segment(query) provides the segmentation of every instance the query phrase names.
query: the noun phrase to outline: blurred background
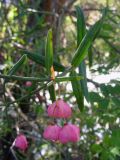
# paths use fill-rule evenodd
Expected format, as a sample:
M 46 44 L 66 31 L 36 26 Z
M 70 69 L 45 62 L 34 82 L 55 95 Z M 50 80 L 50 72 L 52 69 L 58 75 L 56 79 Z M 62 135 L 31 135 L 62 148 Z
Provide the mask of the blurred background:
M 88 103 L 85 99 L 85 106 L 83 112 L 80 112 L 75 99 L 70 82 L 62 82 L 56 85 L 56 96 L 62 98 L 72 107 L 74 113 L 72 117 L 69 121 L 80 126 L 81 133 L 80 142 L 73 144 L 68 144 L 64 145 L 47 141 L 43 139 L 42 134 L 45 127 L 49 123 L 53 121 L 52 118 L 49 118 L 46 112 L 47 106 L 52 102 L 48 90 L 44 89 L 31 95 L 30 93 L 43 85 L 44 82 L 32 82 L 32 85 L 27 86 L 25 81 L 15 80 L 10 80 L 4 87 L 4 79 L 0 79 L 0 160 L 16 160 L 14 156 L 10 154 L 9 150 L 17 134 L 16 128 L 19 128 L 21 132 L 25 134 L 29 142 L 29 149 L 24 153 L 16 149 L 15 153 L 18 160 L 100 160 L 120 160 L 120 12 L 120 0 L 61 0 L 0 0 L 0 74 L 7 75 L 10 69 L 19 59 L 24 53 L 29 53 L 29 52 L 43 56 L 45 55 L 45 42 L 48 30 L 48 29 L 53 28 L 53 34 L 54 59 L 65 67 L 69 67 L 77 45 L 76 16 L 75 5 L 81 7 L 84 13 L 86 25 L 86 29 L 88 29 L 101 17 L 101 13 L 104 8 L 108 6 L 108 12 L 100 33 L 97 38 L 89 49 L 88 55 L 85 61 L 86 67 L 87 83 L 90 102 Z M 46 71 L 43 65 L 29 56 L 16 74 L 17 76 L 34 77 L 46 78 Z M 26 97 L 20 100 L 21 97 L 25 97 L 26 95 L 30 95 Z

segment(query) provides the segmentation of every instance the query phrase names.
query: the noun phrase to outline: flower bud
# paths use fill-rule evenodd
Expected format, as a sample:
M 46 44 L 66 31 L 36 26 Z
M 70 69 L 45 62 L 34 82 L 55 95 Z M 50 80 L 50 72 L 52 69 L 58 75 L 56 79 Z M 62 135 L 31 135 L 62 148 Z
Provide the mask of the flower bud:
M 61 129 L 61 127 L 56 125 L 50 125 L 44 130 L 43 137 L 48 140 L 57 141 L 59 137 L 59 133 Z
M 59 134 L 59 141 L 64 144 L 70 142 L 77 142 L 79 139 L 80 135 L 80 131 L 79 127 L 75 126 L 77 125 L 69 124 L 68 124 L 64 125 L 64 126 L 61 130 Z
M 32 82 L 31 81 L 27 81 L 25 84 L 26 87 L 31 87 L 32 86 Z
M 71 117 L 72 111 L 70 107 L 67 103 L 60 99 L 56 101 L 52 104 L 48 106 L 48 111 L 47 109 L 48 114 L 50 117 L 59 118 L 67 118 Z
M 26 137 L 23 135 L 21 134 L 17 136 L 15 140 L 13 145 L 17 148 L 18 148 L 24 151 L 28 148 L 28 143 Z

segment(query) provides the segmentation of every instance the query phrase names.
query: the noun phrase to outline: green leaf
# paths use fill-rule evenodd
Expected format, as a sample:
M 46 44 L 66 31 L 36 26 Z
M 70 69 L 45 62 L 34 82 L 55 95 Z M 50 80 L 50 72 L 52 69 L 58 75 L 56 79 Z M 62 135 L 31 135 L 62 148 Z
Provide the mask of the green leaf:
M 98 94 L 100 93 L 94 92 L 90 92 L 90 98 L 91 102 L 100 102 L 103 98 Z
M 100 159 L 101 160 L 113 160 L 111 157 L 111 155 L 109 151 L 105 149 L 104 149 L 101 154 Z
M 84 36 L 86 31 L 85 20 L 83 12 L 81 8 L 77 6 L 76 6 L 77 20 L 77 45 L 78 47 L 81 42 Z
M 36 53 L 32 53 L 28 51 L 25 50 L 24 53 L 27 54 L 28 58 L 41 65 L 44 67 L 45 67 L 45 57 L 40 55 L 41 54 Z M 53 61 L 53 64 L 55 71 L 60 71 L 61 72 L 65 70 L 65 67 L 59 63 L 55 61 Z
M 77 18 L 77 45 L 78 47 L 81 42 L 84 36 L 86 31 L 85 20 L 83 12 L 81 8 L 77 7 L 76 6 Z M 84 79 L 80 81 L 81 85 L 81 87 L 83 94 L 88 102 L 89 102 L 89 96 L 87 84 L 86 69 L 85 61 L 83 61 L 79 66 L 79 73 L 84 76 Z
M 54 85 L 52 85 L 48 87 L 49 92 L 50 96 L 50 98 L 52 101 L 53 103 L 56 99 L 56 94 L 55 90 Z
M 83 112 L 84 104 L 84 100 L 81 89 L 80 81 L 77 80 L 77 77 L 75 81 L 71 81 L 73 90 L 73 94 L 75 95 L 78 106 L 81 112 L 82 110 Z M 76 72 L 75 71 L 71 71 L 70 75 L 73 76 L 77 76 Z
M 26 81 L 40 82 L 45 82 L 48 81 L 46 82 L 50 81 L 50 78 L 43 78 L 39 77 L 41 78 L 37 77 L 27 77 L 12 75 L 6 75 L 0 74 L 0 78 L 4 78 L 8 80 L 13 80 Z
M 89 67 L 91 67 L 93 63 L 93 53 L 92 46 L 90 46 L 90 48 L 88 50 L 88 55 L 89 63 Z
M 25 61 L 26 59 L 26 55 L 23 55 L 16 64 L 12 67 L 8 73 L 8 75 L 12 75 L 16 73 Z
M 80 64 L 79 68 L 79 72 L 83 77 L 84 75 L 84 79 L 82 80 L 80 80 L 81 86 L 81 90 L 82 88 L 83 94 L 84 96 L 88 103 L 89 101 L 89 96 L 87 84 L 86 70 L 86 66 L 84 61 Z
M 99 32 L 102 26 L 103 22 L 104 16 L 92 26 L 86 34 L 79 45 L 76 51 L 75 52 L 74 56 L 71 63 L 74 68 L 78 66 L 79 66 L 79 65 L 84 59 L 87 55 L 89 47 L 92 45 L 94 39 L 95 39 Z
M 52 34 L 52 30 L 51 28 L 48 32 L 47 37 L 45 51 L 45 66 L 47 71 L 50 76 L 51 76 L 51 68 L 53 65 L 53 42 L 51 41 L 53 41 L 52 37 L 53 39 Z M 55 87 L 54 84 L 52 85 L 48 88 L 50 96 L 50 98 L 52 101 L 53 103 L 56 99 Z
M 91 147 L 92 152 L 94 153 L 98 152 L 96 153 L 100 153 L 102 150 L 102 148 L 100 144 L 93 144 Z
M 50 74 L 51 70 L 50 70 L 53 64 L 53 41 L 52 43 L 53 39 L 52 36 L 52 32 L 51 28 L 48 32 L 47 37 L 45 51 L 45 66 L 46 68 L 48 73 Z
M 80 80 L 84 77 L 80 76 L 76 75 L 78 76 L 74 76 L 64 77 L 57 77 L 55 78 L 55 82 L 60 82 L 69 81 L 73 81 Z
M 120 149 L 120 128 L 117 128 L 112 130 L 111 141 L 111 145 L 115 147 L 119 147 Z
M 116 155 L 120 156 L 120 154 L 119 147 L 113 147 L 110 151 L 114 156 L 118 156 Z
M 35 105 L 34 108 L 34 110 L 37 116 L 41 116 L 44 112 L 44 108 L 43 110 L 42 105 Z

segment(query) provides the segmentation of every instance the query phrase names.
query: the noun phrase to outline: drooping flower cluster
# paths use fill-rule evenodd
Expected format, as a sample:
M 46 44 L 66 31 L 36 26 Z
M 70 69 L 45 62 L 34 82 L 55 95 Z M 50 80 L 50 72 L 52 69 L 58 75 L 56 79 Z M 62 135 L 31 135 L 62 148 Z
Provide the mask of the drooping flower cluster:
M 48 140 L 57 141 L 61 142 L 61 143 L 65 144 L 69 142 L 77 142 L 79 139 L 80 135 L 80 131 L 79 127 L 75 126 L 77 125 L 71 124 L 64 124 L 64 126 L 62 127 L 55 124 L 56 125 L 50 125 L 44 130 L 43 137 Z M 71 108 L 67 103 L 60 99 L 56 101 L 52 104 L 48 106 L 48 110 L 47 111 L 49 116 L 55 118 L 70 118 L 72 114 L 72 112 Z

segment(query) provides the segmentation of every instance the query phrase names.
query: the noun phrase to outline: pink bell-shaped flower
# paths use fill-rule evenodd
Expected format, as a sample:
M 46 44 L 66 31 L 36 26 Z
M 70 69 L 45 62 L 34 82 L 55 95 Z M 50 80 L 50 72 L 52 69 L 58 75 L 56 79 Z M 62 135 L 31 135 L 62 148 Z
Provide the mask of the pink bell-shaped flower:
M 22 134 L 21 134 L 17 136 L 13 144 L 15 147 L 20 149 L 24 151 L 28 148 L 28 143 L 26 137 Z
M 57 141 L 59 137 L 59 132 L 60 134 L 61 127 L 57 125 L 50 125 L 44 130 L 43 137 L 48 140 Z
M 69 124 L 68 124 L 64 125 L 64 126 L 61 130 L 59 134 L 59 141 L 64 144 L 70 142 L 77 142 L 79 139 L 80 135 L 80 131 L 79 127 L 75 126 L 77 125 Z
M 70 107 L 67 103 L 60 99 L 56 101 L 52 104 L 48 106 L 48 111 L 47 109 L 48 114 L 50 117 L 59 118 L 67 118 L 71 117 L 72 111 Z

